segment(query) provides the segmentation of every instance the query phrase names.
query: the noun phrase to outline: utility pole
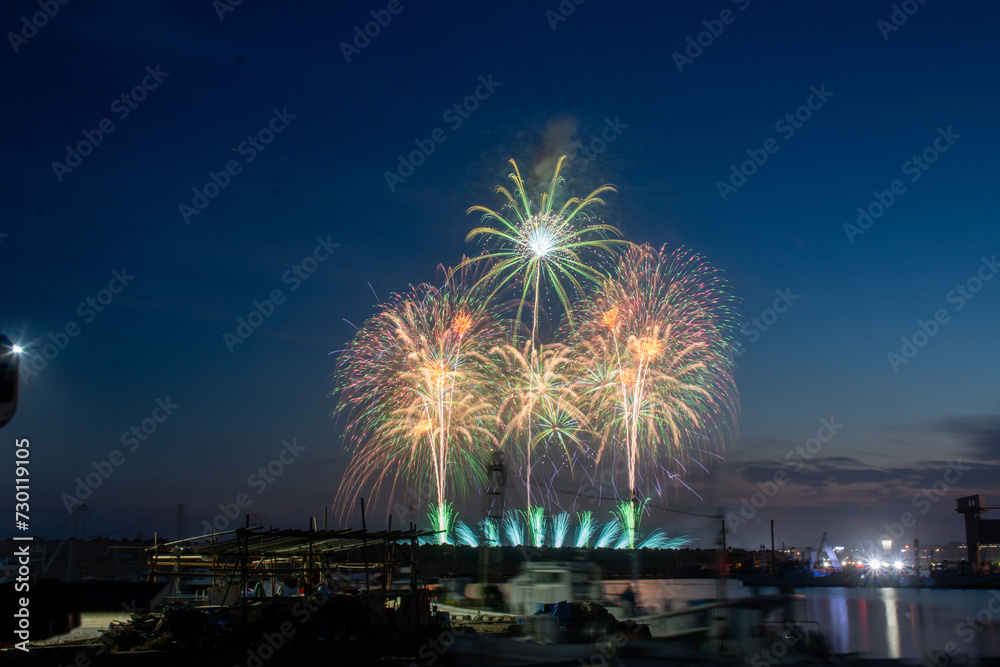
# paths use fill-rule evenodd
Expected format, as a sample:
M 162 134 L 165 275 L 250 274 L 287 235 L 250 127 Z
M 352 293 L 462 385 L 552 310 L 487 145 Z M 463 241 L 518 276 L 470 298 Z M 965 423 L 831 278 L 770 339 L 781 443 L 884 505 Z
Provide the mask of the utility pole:
M 774 527 L 774 520 L 772 519 L 770 520 L 771 542 L 771 564 L 772 574 L 776 574 L 777 567 L 776 566 L 775 546 Z

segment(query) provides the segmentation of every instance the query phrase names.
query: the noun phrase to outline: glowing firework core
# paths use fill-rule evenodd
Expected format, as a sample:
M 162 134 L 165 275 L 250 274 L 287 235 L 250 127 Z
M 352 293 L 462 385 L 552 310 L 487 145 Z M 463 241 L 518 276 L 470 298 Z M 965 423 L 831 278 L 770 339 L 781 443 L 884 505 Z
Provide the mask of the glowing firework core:
M 460 337 L 464 336 L 468 330 L 472 327 L 472 318 L 468 312 L 462 311 L 455 316 L 452 322 L 451 329 Z
M 534 255 L 540 258 L 544 258 L 554 247 L 554 239 L 547 229 L 535 229 L 529 234 L 528 245 Z
M 632 346 L 640 363 L 648 363 L 658 357 L 663 352 L 663 344 L 659 339 L 654 336 L 644 336 L 635 340 Z

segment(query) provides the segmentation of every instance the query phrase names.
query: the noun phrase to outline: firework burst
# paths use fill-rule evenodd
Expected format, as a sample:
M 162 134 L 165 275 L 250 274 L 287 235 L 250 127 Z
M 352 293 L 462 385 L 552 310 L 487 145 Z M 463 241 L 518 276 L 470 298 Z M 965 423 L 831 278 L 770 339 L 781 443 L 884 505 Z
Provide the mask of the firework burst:
M 605 276 L 600 270 L 602 257 L 612 254 L 616 246 L 627 242 L 608 236 L 621 236 L 620 230 L 610 225 L 590 221 L 586 212 L 589 207 L 605 203 L 598 195 L 615 191 L 614 185 L 604 184 L 582 199 L 571 197 L 556 209 L 555 202 L 557 191 L 564 182 L 560 173 L 567 156 L 562 156 L 558 162 L 548 190 L 541 194 L 539 206 L 535 207 L 529 198 L 516 163 L 510 159 L 513 171 L 509 176 L 514 185 L 514 193 L 501 185 L 494 190 L 506 201 L 500 212 L 481 206 L 472 206 L 466 213 L 481 212 L 483 222 L 494 222 L 497 226 L 480 226 L 468 232 L 467 243 L 482 235 L 487 249 L 482 255 L 469 261 L 476 262 L 487 258 L 495 263 L 484 278 L 496 279 L 496 290 L 520 280 L 521 292 L 512 332 L 520 327 L 523 306 L 533 291 L 532 349 L 536 346 L 540 302 L 543 281 L 552 288 L 567 313 L 571 312 L 571 296 L 585 294 L 581 281 L 598 282 Z
M 432 514 L 441 541 L 450 532 L 454 514 L 446 495 L 450 480 L 461 496 L 469 482 L 484 480 L 484 453 L 496 442 L 498 406 L 492 401 L 493 393 L 486 390 L 488 354 L 500 341 L 500 329 L 480 293 L 470 287 L 464 271 L 442 270 L 444 277 L 442 286 L 420 285 L 404 295 L 397 296 L 362 328 L 338 362 L 337 375 L 340 394 L 336 413 L 347 418 L 343 435 L 355 453 L 337 495 L 341 508 L 349 507 L 367 484 L 379 488 L 388 483 L 393 491 L 399 483 L 416 485 L 430 479 L 434 488 Z
M 583 198 L 561 198 L 563 155 L 545 192 L 532 201 L 513 159 L 510 187 L 496 187 L 504 205 L 497 210 L 475 205 L 466 212 L 482 214 L 482 222 L 466 238 L 483 242 L 484 252 L 446 271 L 437 285 L 423 284 L 395 297 L 362 327 L 337 362 L 337 416 L 344 420 L 343 436 L 353 455 L 336 500 L 344 514 L 365 488 L 393 495 L 400 486 L 421 489 L 419 503 L 429 502 L 431 522 L 440 542 L 450 538 L 466 543 L 480 540 L 469 526 L 457 523 L 451 500 L 485 483 L 490 450 L 501 447 L 524 479 L 527 501 L 523 512 L 509 512 L 483 526 L 483 544 L 522 543 L 542 544 L 547 530 L 544 505 L 552 499 L 552 477 L 543 494 L 532 488 L 532 470 L 547 454 L 553 477 L 585 457 L 598 467 L 606 457 L 627 473 L 627 494 L 620 493 L 615 519 L 599 532 L 590 512 L 581 513 L 577 543 L 635 547 L 645 503 L 692 460 L 721 449 L 734 434 L 740 404 L 733 380 L 733 349 L 736 315 L 727 283 L 697 254 L 628 244 L 615 227 L 593 220 L 590 212 L 614 186 L 602 185 Z M 553 293 L 566 317 L 554 343 L 541 344 L 539 319 Z M 569 527 L 568 514 L 553 519 L 554 542 L 565 543 Z M 655 534 L 642 544 L 671 544 L 684 539 Z
M 585 379 L 588 413 L 599 425 L 600 457 L 610 448 L 616 456 L 623 455 L 628 477 L 628 508 L 620 508 L 623 527 L 633 546 L 642 504 L 639 487 L 643 475 L 651 476 L 659 488 L 659 476 L 687 457 L 711 447 L 722 447 L 734 432 L 739 404 L 733 377 L 733 350 L 731 339 L 737 317 L 727 283 L 700 256 L 682 249 L 668 253 L 664 248 L 658 251 L 648 246 L 632 246 L 621 258 L 616 275 L 605 280 L 580 309 L 580 326 L 576 333 L 577 356 L 589 365 Z
M 530 512 L 532 504 L 531 477 L 534 450 L 543 445 L 557 447 L 567 461 L 572 462 L 577 450 L 584 446 L 582 438 L 586 431 L 586 417 L 578 406 L 578 378 L 582 369 L 568 347 L 560 344 L 545 345 L 535 352 L 526 344 L 522 350 L 508 344 L 493 349 L 495 384 L 505 396 L 501 414 L 506 425 L 505 439 L 522 443 L 527 503 Z

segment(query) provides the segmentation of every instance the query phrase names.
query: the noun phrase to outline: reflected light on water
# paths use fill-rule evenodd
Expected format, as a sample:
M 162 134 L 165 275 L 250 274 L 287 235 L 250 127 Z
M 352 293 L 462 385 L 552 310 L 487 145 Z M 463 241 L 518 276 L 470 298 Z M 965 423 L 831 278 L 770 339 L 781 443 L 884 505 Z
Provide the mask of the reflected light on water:
M 887 646 L 887 651 L 889 659 L 898 659 L 902 657 L 901 652 L 900 630 L 898 622 L 898 602 L 896 598 L 896 590 L 892 588 L 882 588 L 880 596 L 885 606 L 885 619 Z

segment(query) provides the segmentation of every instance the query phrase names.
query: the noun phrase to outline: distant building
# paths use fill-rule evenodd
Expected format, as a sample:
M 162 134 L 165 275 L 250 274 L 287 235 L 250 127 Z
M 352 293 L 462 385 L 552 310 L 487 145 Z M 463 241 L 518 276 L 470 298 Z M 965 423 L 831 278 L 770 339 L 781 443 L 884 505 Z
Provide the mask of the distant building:
M 995 546 L 1000 544 L 1000 520 L 995 519 L 989 520 L 980 518 L 982 514 L 992 509 L 1000 509 L 1000 505 L 986 505 L 983 494 L 978 494 L 957 499 L 957 506 L 956 511 L 964 516 L 966 532 L 966 551 L 969 564 L 973 573 L 979 573 L 983 571 L 983 554 L 979 553 L 982 546 Z

